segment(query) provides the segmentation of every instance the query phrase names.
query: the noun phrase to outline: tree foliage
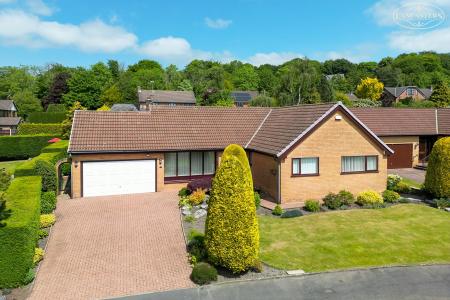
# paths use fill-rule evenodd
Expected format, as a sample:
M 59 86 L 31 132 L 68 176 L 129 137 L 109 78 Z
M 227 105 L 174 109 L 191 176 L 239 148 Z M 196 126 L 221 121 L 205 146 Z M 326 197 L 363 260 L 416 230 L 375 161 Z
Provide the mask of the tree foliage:
M 426 190 L 428 191 L 436 197 L 445 197 L 450 198 L 450 137 L 448 137 L 439 139 L 434 145 L 429 159 L 424 185 Z
M 272 107 L 276 106 L 276 101 L 274 98 L 264 95 L 260 95 L 256 97 L 249 102 L 249 106 L 260 107 Z
M 450 105 L 450 89 L 448 85 L 442 81 L 440 81 L 436 86 L 433 91 L 432 95 L 430 97 L 429 101 L 435 103 L 435 106 L 440 107 L 446 107 Z
M 357 85 L 356 92 L 355 91 L 356 96 L 362 99 L 371 99 L 369 100 L 375 101 L 379 100 L 383 91 L 384 85 L 376 78 L 372 78 L 368 77 L 366 78 L 361 80 L 360 84 Z
M 31 90 L 24 90 L 16 92 L 12 98 L 14 101 L 17 107 L 19 116 L 24 117 L 22 118 L 27 119 L 29 115 L 33 112 L 39 112 L 43 111 L 42 105 L 38 99 Z
M 86 108 L 81 105 L 80 102 L 75 102 L 67 112 L 66 117 L 66 118 L 62 123 L 62 129 L 63 133 L 62 136 L 65 140 L 70 138 L 71 129 L 74 115 L 75 111 L 80 110 L 86 110 Z

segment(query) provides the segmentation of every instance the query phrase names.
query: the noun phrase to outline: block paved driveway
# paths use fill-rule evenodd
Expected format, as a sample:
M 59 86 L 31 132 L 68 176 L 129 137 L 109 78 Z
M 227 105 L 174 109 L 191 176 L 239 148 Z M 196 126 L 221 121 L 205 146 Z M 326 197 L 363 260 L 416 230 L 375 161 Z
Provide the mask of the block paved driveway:
M 61 200 L 56 211 L 57 221 L 52 230 L 44 259 L 38 272 L 30 299 L 94 299 L 136 294 L 152 291 L 161 291 L 194 286 L 189 278 L 190 273 L 178 209 L 176 191 L 154 193 Z

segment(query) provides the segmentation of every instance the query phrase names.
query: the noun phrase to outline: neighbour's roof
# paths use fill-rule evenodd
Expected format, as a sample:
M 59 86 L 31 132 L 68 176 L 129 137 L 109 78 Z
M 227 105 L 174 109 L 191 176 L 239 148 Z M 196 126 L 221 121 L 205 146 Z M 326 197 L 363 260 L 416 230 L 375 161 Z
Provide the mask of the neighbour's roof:
M 235 101 L 236 102 L 241 102 L 245 103 L 248 102 L 259 95 L 258 91 L 232 91 L 231 90 L 230 95 Z
M 439 108 L 441 109 L 437 109 L 438 125 L 438 131 L 440 135 L 450 135 L 450 108 Z
M 193 91 L 180 91 L 158 90 L 139 90 L 138 93 L 140 103 L 144 103 L 148 100 L 157 102 L 162 103 L 181 103 L 194 104 L 196 103 L 196 99 L 194 95 Z
M 16 126 L 20 123 L 21 119 L 20 117 L 0 117 L 0 126 Z
M 400 87 L 385 87 L 385 90 L 397 98 L 398 97 L 408 88 L 414 88 L 416 89 L 423 94 L 424 98 L 428 99 L 431 95 L 432 94 L 432 90 L 427 88 L 420 88 L 416 86 L 402 86 Z
M 150 111 L 140 112 L 84 111 L 76 111 L 74 118 L 69 150 L 73 153 L 106 152 L 182 151 L 187 150 L 210 150 L 223 149 L 228 145 L 234 143 L 253 150 L 270 154 L 276 156 L 281 156 L 298 140 L 313 129 L 323 119 L 335 110 L 339 109 L 346 113 L 366 131 L 382 147 L 389 152 L 393 152 L 389 148 L 353 116 L 341 103 L 333 104 L 307 105 L 279 108 L 249 107 L 245 108 L 184 106 L 152 106 Z
M 390 108 L 352 108 L 351 111 L 378 136 L 404 136 L 427 135 L 434 135 L 438 134 L 436 126 L 436 109 L 393 108 L 388 107 Z
M 138 111 L 138 110 L 135 105 L 131 104 L 115 104 L 111 107 L 111 111 Z
M 11 100 L 0 100 L 0 110 L 13 110 L 13 109 L 15 106 L 13 101 Z

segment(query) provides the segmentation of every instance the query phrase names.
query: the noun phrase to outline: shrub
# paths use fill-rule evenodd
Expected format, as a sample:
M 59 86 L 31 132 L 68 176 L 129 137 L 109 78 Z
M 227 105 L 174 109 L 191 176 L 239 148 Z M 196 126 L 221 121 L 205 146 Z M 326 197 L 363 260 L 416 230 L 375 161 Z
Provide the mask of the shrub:
M 217 280 L 217 271 L 214 267 L 209 264 L 204 262 L 200 262 L 194 266 L 191 274 L 190 277 L 193 282 L 200 285 L 206 284 Z
M 189 195 L 189 200 L 190 204 L 194 206 L 199 205 L 205 200 L 206 196 L 205 191 L 201 189 L 198 189 Z
M 46 228 L 51 226 L 55 223 L 56 219 L 55 215 L 53 214 L 42 214 L 44 215 L 40 215 L 40 228 Z
M 66 112 L 66 108 L 64 104 L 49 104 L 47 107 L 47 113 L 58 112 Z
M 64 176 L 66 176 L 70 175 L 71 171 L 71 164 L 69 163 L 64 163 L 62 164 L 61 165 L 61 174 Z
M 53 191 L 49 191 L 47 192 L 43 192 L 41 196 L 41 213 L 43 214 L 47 214 L 51 213 L 55 210 L 56 206 L 57 196 L 56 198 L 56 193 Z
M 382 195 L 384 202 L 393 203 L 398 202 L 400 196 L 397 192 L 389 190 L 385 190 L 382 194 Z
M 201 178 L 199 179 L 195 179 L 188 183 L 187 187 L 188 189 L 191 193 L 199 189 L 206 190 L 204 191 L 209 192 L 211 188 L 212 182 L 212 178 Z
M 30 123 L 21 123 L 18 128 L 18 135 L 29 135 L 44 134 L 57 136 L 61 136 L 62 134 L 62 128 L 61 124 L 54 124 L 48 123 L 50 124 Z
M 49 191 L 56 191 L 57 189 L 57 177 L 55 167 L 50 162 L 43 160 L 40 159 L 36 161 L 35 166 L 36 174 L 40 175 L 42 178 L 42 191 L 46 192 Z
M 319 201 L 311 199 L 307 200 L 306 200 L 304 208 L 305 208 L 305 210 L 312 212 L 316 212 L 320 211 L 320 205 Z
M 389 190 L 393 190 L 402 179 L 399 175 L 391 174 L 389 174 L 387 180 L 387 189 Z
M 222 266 L 230 270 L 234 273 L 242 272 L 250 268 L 259 257 L 259 231 L 256 213 L 252 176 L 246 153 L 241 146 L 235 145 L 229 145 L 224 152 L 220 164 L 213 181 L 206 222 L 205 244 L 208 254 L 208 258 L 213 264 Z
M 192 208 L 191 203 L 190 205 L 189 197 L 180 197 L 180 199 L 178 205 L 180 207 L 189 206 L 187 207 Z
M 272 211 L 272 214 L 277 216 L 281 216 L 283 214 L 283 210 L 280 205 L 277 204 Z
M 341 190 L 337 195 L 337 197 L 339 200 L 341 204 L 341 206 L 344 205 L 348 206 L 352 205 L 355 201 L 354 195 L 350 192 L 345 190 Z
M 24 278 L 21 283 L 23 285 L 27 285 L 32 282 L 35 278 L 35 272 L 31 267 L 26 274 Z
M 261 198 L 259 193 L 258 192 L 254 192 L 255 206 L 257 210 L 260 206 Z
M 39 229 L 38 232 L 38 239 L 42 239 L 48 236 L 48 232 L 42 229 Z
M 403 181 L 401 181 L 392 189 L 396 192 L 401 193 L 409 193 L 410 191 L 410 186 L 406 183 Z
M 43 249 L 37 247 L 36 249 L 35 247 L 35 252 L 33 258 L 33 264 L 35 264 L 35 265 L 41 261 L 43 259 L 44 255 L 45 254 Z
M 292 218 L 302 216 L 302 212 L 298 209 L 293 209 L 295 210 L 291 210 L 285 211 L 283 214 L 282 212 L 281 218 Z
M 34 112 L 29 115 L 28 120 L 29 123 L 61 123 L 66 117 L 66 113 L 64 112 Z
M 27 159 L 39 155 L 44 147 L 48 145 L 48 140 L 49 140 L 55 137 L 52 135 L 39 135 L 21 136 L 18 135 L 14 136 L 0 136 L 0 160 L 12 160 Z
M 205 259 L 207 256 L 207 254 L 204 241 L 204 235 L 202 234 L 197 234 L 192 236 L 188 243 L 187 248 L 190 255 L 196 257 L 197 261 L 201 261 Z
M 450 198 L 450 137 L 446 137 L 438 140 L 434 145 L 428 163 L 424 186 L 426 191 L 427 191 L 436 197 L 445 197 Z
M 188 188 L 186 187 L 184 187 L 180 189 L 178 193 L 179 198 L 180 197 L 184 197 L 189 196 L 190 192 Z
M 323 199 L 324 204 L 330 209 L 338 209 L 342 204 L 338 195 L 333 193 L 328 193 Z
M 4 191 L 9 187 L 11 180 L 11 175 L 5 170 L 0 170 L 0 191 Z
M 379 203 L 383 203 L 383 199 L 381 195 L 374 191 L 368 190 L 360 193 L 357 198 L 357 203 L 364 206 L 365 205 L 371 205 Z
M 38 175 L 37 176 L 23 177 L 14 179 L 5 193 L 6 204 L 7 208 L 11 210 L 11 216 L 4 221 L 6 226 L 0 228 L 0 288 L 15 287 L 22 284 L 24 279 L 32 265 L 39 224 L 41 185 L 41 179 Z
M 436 205 L 437 208 L 442 209 L 447 208 L 445 207 L 450 207 L 450 199 L 442 198 L 438 199 L 435 199 L 434 201 Z

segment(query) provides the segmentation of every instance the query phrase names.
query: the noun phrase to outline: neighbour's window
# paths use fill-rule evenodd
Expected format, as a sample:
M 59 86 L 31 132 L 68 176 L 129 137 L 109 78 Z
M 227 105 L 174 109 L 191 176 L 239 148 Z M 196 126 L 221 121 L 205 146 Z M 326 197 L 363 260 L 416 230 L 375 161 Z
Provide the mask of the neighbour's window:
M 407 96 L 413 96 L 414 94 L 414 89 L 412 88 L 407 88 Z
M 200 152 L 202 151 L 197 151 L 195 152 L 175 152 L 165 153 L 164 162 L 164 173 L 165 177 L 185 177 L 207 175 L 211 175 L 215 173 L 215 151 Z
M 371 172 L 378 171 L 378 156 L 344 156 L 341 160 L 341 173 L 356 173 Z
M 306 157 L 302 158 L 293 158 L 292 161 L 292 175 L 296 176 L 307 175 L 318 175 L 319 173 L 319 158 L 317 157 Z

